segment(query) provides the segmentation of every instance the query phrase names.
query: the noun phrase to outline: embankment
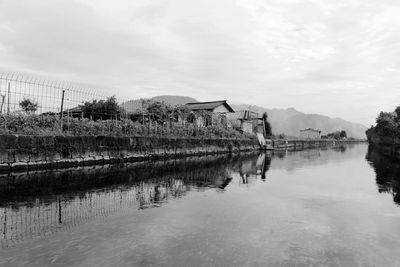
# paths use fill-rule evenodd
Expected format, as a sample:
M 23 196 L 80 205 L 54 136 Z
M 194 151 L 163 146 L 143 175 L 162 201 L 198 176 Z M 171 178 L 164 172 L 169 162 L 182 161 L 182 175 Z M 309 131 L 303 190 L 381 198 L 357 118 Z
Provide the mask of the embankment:
M 189 138 L 139 137 L 120 137 L 98 136 L 37 136 L 15 135 L 0 135 L 0 172 L 4 173 L 14 171 L 27 171 L 51 168 L 62 168 L 86 165 L 143 161 L 153 159 L 224 153 L 255 150 L 259 149 L 258 142 L 254 139 L 229 139 L 225 138 L 211 139 Z

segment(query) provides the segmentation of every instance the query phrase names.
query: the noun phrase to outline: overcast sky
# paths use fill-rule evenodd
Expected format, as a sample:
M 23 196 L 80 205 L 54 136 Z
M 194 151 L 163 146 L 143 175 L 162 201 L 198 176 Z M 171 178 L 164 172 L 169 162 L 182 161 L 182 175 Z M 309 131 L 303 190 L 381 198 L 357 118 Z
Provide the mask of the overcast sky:
M 105 88 L 114 93 L 132 98 L 149 97 L 162 94 L 171 94 L 191 96 L 201 101 L 225 99 L 232 103 L 243 103 L 254 104 L 270 108 L 285 108 L 292 107 L 307 113 L 316 113 L 362 123 L 368 126 L 373 123 L 380 110 L 392 111 L 396 105 L 400 105 L 400 1 L 396 0 L 159 0 L 74 0 L 0 0 L 0 67 L 2 71 L 15 71 L 55 79 L 79 82 Z

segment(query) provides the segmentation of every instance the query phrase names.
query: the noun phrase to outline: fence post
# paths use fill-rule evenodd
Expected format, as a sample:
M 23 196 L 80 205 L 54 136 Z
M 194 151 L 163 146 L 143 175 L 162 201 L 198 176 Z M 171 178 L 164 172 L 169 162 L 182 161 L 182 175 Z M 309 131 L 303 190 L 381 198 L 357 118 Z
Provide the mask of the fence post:
M 70 129 L 70 112 L 71 111 L 67 110 L 67 125 L 68 129 L 67 127 L 68 133 Z
M 60 110 L 61 109 L 60 115 L 61 123 L 61 131 L 63 131 L 63 111 L 64 101 L 65 91 L 63 88 L 62 93 L 61 106 Z
M 10 112 L 10 82 L 8 82 L 8 89 L 7 104 L 7 114 L 11 113 Z

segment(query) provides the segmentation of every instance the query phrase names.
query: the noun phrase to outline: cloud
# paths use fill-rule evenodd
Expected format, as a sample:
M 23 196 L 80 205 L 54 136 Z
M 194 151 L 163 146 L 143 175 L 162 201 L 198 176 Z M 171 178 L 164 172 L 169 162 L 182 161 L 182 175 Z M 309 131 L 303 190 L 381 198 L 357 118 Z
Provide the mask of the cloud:
M 146 97 L 158 94 L 174 94 L 189 95 L 201 100 L 221 98 L 238 103 L 248 103 L 271 107 L 294 107 L 305 112 L 325 114 L 367 124 L 372 123 L 380 109 L 392 110 L 399 100 L 399 85 L 400 21 L 398 17 L 400 6 L 396 1 L 365 0 L 309 1 L 291 0 L 224 0 L 216 1 L 168 0 L 138 1 L 121 0 L 111 1 L 101 0 L 22 0 L 18 1 L 2 0 L 0 6 L 0 69 L 32 73 L 52 79 L 60 79 L 88 83 L 101 88 L 112 88 L 113 92 L 131 98 Z

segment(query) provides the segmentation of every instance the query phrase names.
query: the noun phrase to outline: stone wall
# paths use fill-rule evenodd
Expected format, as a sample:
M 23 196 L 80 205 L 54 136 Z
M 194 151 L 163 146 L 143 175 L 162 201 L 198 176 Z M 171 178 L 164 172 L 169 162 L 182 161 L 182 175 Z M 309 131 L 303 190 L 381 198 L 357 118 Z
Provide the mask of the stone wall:
M 0 135 L 0 172 L 21 171 L 27 171 L 48 168 L 60 168 L 83 165 L 89 165 L 111 163 L 140 161 L 160 158 L 177 157 L 235 152 L 236 151 L 246 151 L 259 149 L 257 141 L 249 139 L 206 139 L 190 138 L 136 137 L 82 136 L 33 136 L 11 135 Z

